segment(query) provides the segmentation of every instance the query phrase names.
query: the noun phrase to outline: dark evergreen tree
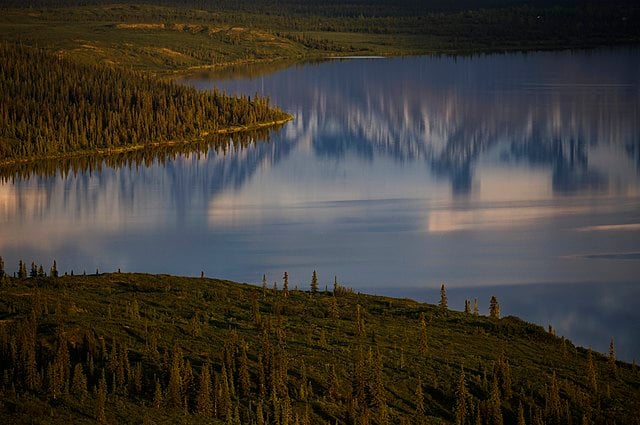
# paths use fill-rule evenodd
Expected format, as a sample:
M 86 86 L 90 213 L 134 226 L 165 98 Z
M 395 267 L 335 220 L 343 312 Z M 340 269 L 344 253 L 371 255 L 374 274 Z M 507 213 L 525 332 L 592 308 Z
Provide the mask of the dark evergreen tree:
M 311 292 L 312 294 L 316 294 L 318 291 L 318 280 L 317 275 L 315 269 L 312 274 L 311 285 L 310 284 Z
M 53 264 L 50 270 L 50 277 L 55 278 L 59 277 L 58 276 L 58 273 L 56 261 L 54 260 Z
M 495 319 L 499 319 L 500 317 L 500 307 L 496 297 L 495 296 L 491 296 L 489 310 L 489 314 L 491 318 Z
M 283 279 L 283 295 L 286 299 L 288 297 L 289 293 L 288 289 L 289 277 L 287 272 L 284 272 Z
M 181 349 L 178 347 L 174 347 L 173 354 L 169 376 L 169 381 L 166 392 L 166 402 L 169 407 L 180 408 L 183 404 L 183 394 L 182 369 L 183 358 Z
M 339 383 L 335 368 L 335 365 L 332 364 L 329 370 L 326 387 L 326 398 L 330 401 L 334 402 L 338 400 Z
M 550 423 L 559 424 L 561 415 L 561 404 L 559 388 L 555 371 L 554 371 L 552 375 L 551 380 L 549 387 L 548 394 L 546 402 L 546 412 L 547 418 Z
M 467 421 L 468 410 L 467 403 L 468 393 L 467 393 L 464 370 L 461 371 L 456 392 L 456 396 L 455 417 L 457 425 L 464 425 Z
M 524 410 L 522 403 L 523 402 L 519 402 L 518 411 L 517 425 L 526 425 Z
M 100 423 L 106 423 L 106 415 L 105 410 L 107 394 L 107 386 L 106 381 L 103 369 L 102 375 L 98 383 L 96 394 L 96 414 L 95 412 L 96 421 Z
M 239 384 L 241 393 L 244 397 L 248 397 L 250 394 L 251 385 L 249 372 L 249 368 L 247 354 L 247 344 L 243 342 L 241 345 L 241 352 L 239 365 L 238 376 Z
M 497 379 L 494 378 L 491 392 L 490 405 L 490 418 L 489 425 L 503 425 L 502 405 L 500 392 Z
M 439 306 L 441 310 L 446 311 L 448 308 L 448 302 L 445 285 L 443 283 L 441 286 L 440 293 L 440 297 Z
M 591 390 L 595 393 L 597 393 L 598 386 L 597 379 L 597 373 L 595 365 L 593 359 L 592 350 L 589 348 L 587 358 L 587 377 Z
M 72 386 L 71 390 L 74 396 L 83 401 L 87 395 L 87 378 L 84 372 L 83 367 L 81 363 L 76 363 L 73 372 L 73 377 Z
M 420 331 L 419 338 L 419 345 L 421 355 L 426 355 L 428 350 L 428 342 L 427 325 L 424 313 L 420 313 L 420 320 L 419 327 L 420 325 L 419 333 Z
M 27 276 L 26 266 L 24 262 L 21 260 L 19 260 L 18 271 L 17 277 L 20 279 L 25 279 Z
M 608 363 L 609 371 L 613 373 L 617 372 L 616 371 L 616 356 L 614 342 L 614 338 L 612 337 L 610 341 L 609 347 L 608 358 Z
M 159 380 L 157 379 L 156 378 L 155 383 L 153 402 L 153 407 L 157 409 L 163 408 L 164 400 L 162 387 Z

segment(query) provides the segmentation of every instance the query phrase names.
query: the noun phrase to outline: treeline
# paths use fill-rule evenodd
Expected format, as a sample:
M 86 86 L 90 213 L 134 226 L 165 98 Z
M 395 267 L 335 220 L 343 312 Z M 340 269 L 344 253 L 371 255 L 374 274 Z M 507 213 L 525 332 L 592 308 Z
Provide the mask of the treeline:
M 339 0 L 320 0 L 312 2 L 301 0 L 219 0 L 215 1 L 207 0 L 0 0 L 0 6 L 11 7 L 68 7 L 92 5 L 135 4 L 150 4 L 171 7 L 180 7 L 203 10 L 230 10 L 276 14 L 284 14 L 334 16 L 344 17 L 353 16 L 409 16 L 433 12 L 455 12 L 464 10 L 501 8 L 524 5 L 540 7 L 574 6 L 578 4 L 598 4 L 598 0 L 585 1 L 575 0 L 402 0 L 398 1 L 388 0 L 351 0 L 347 2 Z M 632 4 L 634 0 L 613 0 L 605 2 L 611 5 Z
M 264 275 L 261 288 L 217 280 L 113 273 L 104 275 L 55 277 L 58 269 L 47 277 L 34 262 L 31 275 L 21 262 L 19 278 L 0 277 L 0 418 L 31 418 L 40 410 L 49 420 L 92 417 L 99 422 L 158 422 L 252 424 L 421 424 L 437 422 L 464 424 L 574 424 L 639 423 L 635 413 L 640 403 L 639 376 L 635 366 L 616 361 L 613 340 L 608 357 L 576 348 L 569 342 L 537 327 L 511 318 L 501 319 L 496 299 L 490 301 L 490 317 L 483 317 L 467 301 L 464 313 L 448 310 L 445 287 L 441 288 L 439 306 L 357 294 L 334 279 L 333 285 L 322 285 L 315 271 L 308 284 L 295 286 L 287 273 L 271 286 Z
M 99 65 L 82 65 L 40 50 L 13 44 L 2 44 L 0 50 L 0 160 L 58 155 L 81 151 L 118 148 L 161 142 L 200 138 L 206 133 L 238 126 L 248 126 L 285 119 L 288 115 L 271 106 L 268 98 L 230 97 L 216 90 L 205 92 L 171 82 L 160 81 L 150 76 L 114 67 Z
M 410 4 L 404 13 L 393 13 L 394 8 L 404 4 L 385 0 L 378 3 L 379 11 L 375 14 L 370 4 L 349 3 L 345 4 L 332 3 L 334 7 L 358 8 L 352 12 L 336 10 L 334 14 L 326 11 L 332 9 L 322 6 L 323 2 L 278 2 L 274 4 L 254 0 L 206 3 L 199 7 L 183 2 L 146 2 L 122 1 L 120 7 L 100 7 L 72 9 L 71 13 L 81 10 L 90 10 L 81 17 L 88 21 L 104 21 L 164 24 L 166 29 L 180 29 L 184 31 L 206 31 L 208 27 L 222 24 L 239 25 L 279 31 L 309 32 L 314 31 L 341 32 L 354 32 L 374 34 L 405 34 L 459 36 L 490 38 L 501 36 L 519 40 L 532 40 L 543 38 L 551 40 L 555 37 L 580 37 L 585 41 L 597 37 L 619 42 L 630 37 L 638 37 L 640 30 L 636 24 L 640 16 L 640 5 L 633 1 L 617 0 L 612 2 L 596 1 L 501 1 L 473 2 L 467 6 L 462 2 L 445 2 L 452 7 L 444 9 L 426 6 L 422 1 L 413 3 L 425 7 L 416 11 Z M 70 13 L 68 9 L 49 8 L 40 10 L 37 19 L 59 19 Z M 101 5 L 100 0 L 90 4 Z
M 155 163 L 164 164 L 179 157 L 194 154 L 200 156 L 204 156 L 214 152 L 218 155 L 223 155 L 230 150 L 241 150 L 260 143 L 270 143 L 270 133 L 281 127 L 277 125 L 272 127 L 228 135 L 213 134 L 189 143 L 171 145 L 167 144 L 133 151 L 99 155 L 82 155 L 51 159 L 45 159 L 34 162 L 17 162 L 0 168 L 0 182 L 6 182 L 35 177 L 72 176 L 84 173 L 98 172 L 104 168 L 149 167 Z

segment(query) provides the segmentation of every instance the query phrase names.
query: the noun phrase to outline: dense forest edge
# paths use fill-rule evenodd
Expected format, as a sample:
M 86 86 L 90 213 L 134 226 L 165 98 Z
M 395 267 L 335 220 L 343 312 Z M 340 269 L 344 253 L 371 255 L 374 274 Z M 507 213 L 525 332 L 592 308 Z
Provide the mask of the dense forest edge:
M 231 97 L 217 91 L 201 91 L 138 72 L 107 65 L 85 65 L 46 51 L 17 44 L 3 43 L 0 47 L 0 91 L 3 95 L 0 99 L 0 165 L 9 165 L 17 162 L 62 158 L 81 155 L 105 155 L 190 142 L 214 135 L 249 131 L 284 123 L 293 117 L 270 105 L 269 98 L 254 96 Z
M 638 424 L 640 373 L 635 365 L 616 360 L 614 340 L 606 356 L 580 347 L 548 330 L 513 317 L 500 317 L 500 302 L 493 296 L 488 302 L 488 316 L 481 315 L 477 300 L 467 299 L 463 312 L 449 309 L 445 285 L 441 287 L 438 305 L 356 293 L 334 277 L 327 279 L 314 273 L 296 284 L 286 272 L 274 282 L 263 275 L 262 287 L 216 279 L 128 273 L 62 273 L 55 262 L 50 267 L 20 261 L 14 273 L 0 260 L 0 421 L 18 423 L 196 423 L 257 424 L 414 424 L 437 423 L 476 424 Z

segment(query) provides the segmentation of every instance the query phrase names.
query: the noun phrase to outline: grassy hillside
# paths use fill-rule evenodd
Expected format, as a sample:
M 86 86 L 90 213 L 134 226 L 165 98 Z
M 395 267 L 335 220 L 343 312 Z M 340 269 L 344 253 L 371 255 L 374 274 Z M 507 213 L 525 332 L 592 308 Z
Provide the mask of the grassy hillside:
M 34 265 L 35 278 L 1 278 L 0 299 L 0 421 L 4 423 L 91 423 L 97 420 L 107 423 L 268 423 L 284 424 L 327 423 L 373 424 L 446 423 L 484 424 L 637 423 L 640 406 L 640 374 L 634 366 L 588 351 L 514 317 L 490 318 L 407 300 L 356 294 L 339 285 L 327 292 L 322 289 L 316 293 L 289 283 L 286 292 L 281 279 L 265 288 L 215 279 L 115 273 L 86 276 L 39 277 Z

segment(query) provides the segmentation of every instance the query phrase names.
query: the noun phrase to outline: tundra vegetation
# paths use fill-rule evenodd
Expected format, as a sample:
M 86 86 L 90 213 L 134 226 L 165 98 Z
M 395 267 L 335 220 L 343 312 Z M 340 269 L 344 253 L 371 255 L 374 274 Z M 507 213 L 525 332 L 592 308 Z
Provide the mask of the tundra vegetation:
M 607 356 L 581 348 L 549 331 L 516 318 L 450 310 L 445 306 L 356 293 L 332 278 L 333 284 L 322 285 L 324 278 L 312 272 L 301 282 L 285 273 L 272 287 L 264 276 L 262 287 L 215 279 L 120 273 L 81 275 L 21 262 L 14 277 L 4 274 L 0 291 L 0 418 L 1 422 L 76 423 L 183 423 L 279 424 L 342 423 L 356 424 L 433 423 L 481 424 L 638 423 L 640 373 L 634 365 L 616 360 L 613 339 Z

